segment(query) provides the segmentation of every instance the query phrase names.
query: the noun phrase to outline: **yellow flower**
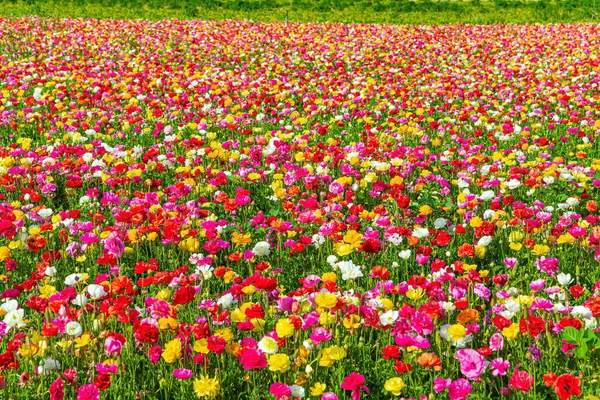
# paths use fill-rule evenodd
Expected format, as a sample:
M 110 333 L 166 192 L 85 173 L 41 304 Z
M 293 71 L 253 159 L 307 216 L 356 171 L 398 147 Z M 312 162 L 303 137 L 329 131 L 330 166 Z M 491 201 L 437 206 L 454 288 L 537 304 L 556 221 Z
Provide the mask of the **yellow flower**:
M 545 245 L 537 244 L 536 244 L 533 249 L 532 252 L 533 255 L 537 256 L 541 256 L 545 255 L 550 251 L 550 247 Z
M 332 293 L 327 292 L 323 292 L 316 296 L 315 301 L 319 307 L 321 307 L 329 309 L 333 308 L 337 305 L 338 299 L 336 295 Z
M 395 396 L 399 396 L 402 389 L 406 386 L 402 379 L 399 377 L 395 377 L 387 380 L 386 381 L 384 385 L 384 389 L 387 391 L 391 393 Z
M 313 385 L 315 386 L 310 387 L 310 395 L 316 397 L 321 396 L 324 392 L 326 388 L 326 385 L 322 383 L 318 382 Z
M 502 331 L 502 335 L 507 338 L 507 340 L 511 341 L 516 339 L 519 333 L 519 325 L 515 323 L 513 323 L 508 327 L 503 329 Z
M 226 328 L 218 330 L 214 333 L 214 336 L 218 336 L 225 340 L 226 342 L 230 342 L 233 338 L 234 337 L 233 333 L 230 328 Z
M 243 234 L 237 233 L 239 232 L 235 232 L 232 234 L 232 238 L 231 240 L 235 245 L 235 247 L 240 247 L 238 246 L 248 244 L 252 242 L 251 236 L 249 233 Z
M 269 358 L 268 362 L 270 371 L 283 373 L 290 369 L 290 360 L 286 354 L 274 354 Z
M 416 289 L 409 289 L 406 294 L 406 298 L 407 297 L 412 300 L 417 300 L 424 296 L 424 292 L 422 288 L 418 288 Z
M 168 318 L 162 318 L 158 319 L 159 329 L 164 330 L 168 329 L 175 330 L 178 328 L 178 321 L 175 319 L 170 317 Z
M 162 358 L 168 363 L 173 363 L 179 359 L 182 355 L 182 345 L 179 339 L 173 339 L 165 345 L 165 349 L 162 354 Z
M 199 379 L 195 379 L 193 385 L 194 392 L 198 398 L 202 398 L 206 397 L 209 398 L 215 398 L 220 391 L 220 386 L 219 382 L 217 378 L 210 378 L 205 375 L 201 375 Z
M 208 354 L 209 352 L 207 345 L 207 341 L 206 337 L 201 339 L 197 340 L 194 342 L 193 349 L 195 352 L 204 354 Z
M 280 338 L 284 338 L 291 337 L 294 333 L 295 329 L 293 324 L 289 321 L 290 320 L 286 318 L 284 319 L 280 319 L 277 323 L 275 329 L 277 334 Z
M 323 274 L 322 279 L 325 282 L 336 282 L 337 280 L 337 275 L 333 272 L 328 272 Z
M 356 329 L 360 327 L 361 323 L 360 324 L 361 319 L 359 315 L 355 314 L 350 314 L 345 317 L 343 321 L 343 325 L 348 329 Z
M 7 260 L 11 258 L 11 253 L 10 249 L 6 246 L 2 246 L 1 248 L 0 246 L 0 262 L 6 261 Z
M 321 350 L 321 358 L 319 361 L 319 366 L 323 366 L 328 367 L 332 365 L 336 361 L 338 361 L 346 357 L 347 353 L 342 347 L 336 346 L 332 346 Z
M 75 339 L 75 348 L 81 348 L 87 346 L 91 341 L 91 336 L 88 334 L 86 333 L 76 338 Z
M 509 248 L 514 251 L 519 251 L 522 247 L 523 245 L 521 243 L 517 243 L 513 242 L 509 244 Z
M 448 327 L 448 335 L 450 335 L 453 341 L 456 342 L 465 337 L 466 335 L 466 330 L 464 326 L 460 324 L 455 324 Z
M 419 213 L 425 215 L 429 215 L 431 214 L 433 210 L 432 209 L 429 205 L 424 205 L 419 208 Z
M 26 358 L 31 358 L 37 354 L 39 349 L 38 346 L 31 344 L 22 344 L 18 351 L 20 356 Z

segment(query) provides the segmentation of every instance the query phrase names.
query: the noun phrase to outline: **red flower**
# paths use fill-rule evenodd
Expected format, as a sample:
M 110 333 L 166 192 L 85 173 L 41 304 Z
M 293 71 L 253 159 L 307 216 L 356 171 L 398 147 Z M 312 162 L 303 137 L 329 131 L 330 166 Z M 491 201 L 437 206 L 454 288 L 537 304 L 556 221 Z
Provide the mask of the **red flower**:
M 520 324 L 520 333 L 528 333 L 532 337 L 537 337 L 540 333 L 545 332 L 545 324 L 543 318 L 536 316 L 528 316 L 527 319 L 521 319 Z
M 578 285 L 573 285 L 569 290 L 571 294 L 574 298 L 578 298 L 582 296 L 585 291 L 585 287 L 584 289 L 583 287 Z
M 109 388 L 111 384 L 111 382 L 110 375 L 106 374 L 98 374 L 94 380 L 94 385 L 100 390 L 105 390 Z
M 394 345 L 386 345 L 382 350 L 383 357 L 385 360 L 390 359 L 395 359 L 399 358 L 401 354 L 398 346 Z
M 399 360 L 397 360 L 394 366 L 394 371 L 400 375 L 407 373 L 413 370 L 413 368 L 411 364 L 403 362 Z
M 553 387 L 558 397 L 562 400 L 566 400 L 573 396 L 579 396 L 582 394 L 581 385 L 581 379 L 573 376 L 569 374 L 561 374 L 554 382 Z
M 509 380 L 509 386 L 515 390 L 526 392 L 530 390 L 534 383 L 534 378 L 528 372 L 524 371 L 518 371 L 518 368 L 515 368 L 513 374 Z

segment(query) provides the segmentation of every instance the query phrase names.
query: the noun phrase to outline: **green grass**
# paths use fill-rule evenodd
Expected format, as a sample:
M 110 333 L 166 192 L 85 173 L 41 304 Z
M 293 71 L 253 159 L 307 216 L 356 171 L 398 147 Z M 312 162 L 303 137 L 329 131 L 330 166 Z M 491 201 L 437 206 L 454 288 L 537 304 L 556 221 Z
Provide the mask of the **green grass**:
M 283 0 L 3 0 L 0 4 L 0 15 L 11 17 L 34 15 L 46 17 L 71 17 L 125 19 L 190 19 L 194 18 L 211 20 L 238 19 L 265 21 L 365 23 L 420 24 L 461 24 L 594 22 L 600 20 L 600 0 L 471 0 L 465 1 L 455 0 Z

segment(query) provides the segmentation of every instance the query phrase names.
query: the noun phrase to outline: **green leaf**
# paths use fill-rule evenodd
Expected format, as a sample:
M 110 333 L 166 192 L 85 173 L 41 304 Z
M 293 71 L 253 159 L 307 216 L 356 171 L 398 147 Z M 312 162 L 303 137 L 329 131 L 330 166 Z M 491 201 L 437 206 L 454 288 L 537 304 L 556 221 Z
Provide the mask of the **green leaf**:
M 584 343 L 583 343 L 577 347 L 574 351 L 574 353 L 577 357 L 581 358 L 585 358 L 587 356 L 588 352 L 588 348 L 586 344 Z
M 568 327 L 564 328 L 561 334 L 562 339 L 563 339 L 572 344 L 577 343 L 580 336 L 580 334 L 578 330 L 573 327 Z

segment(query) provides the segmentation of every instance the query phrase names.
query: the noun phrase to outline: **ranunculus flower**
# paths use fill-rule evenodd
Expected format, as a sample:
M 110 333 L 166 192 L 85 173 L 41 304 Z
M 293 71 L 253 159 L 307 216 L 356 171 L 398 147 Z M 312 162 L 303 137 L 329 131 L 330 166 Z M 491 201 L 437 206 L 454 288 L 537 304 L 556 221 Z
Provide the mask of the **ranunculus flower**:
M 476 350 L 468 348 L 459 350 L 455 353 L 455 357 L 460 363 L 460 369 L 462 374 L 466 377 L 471 380 L 475 380 L 479 378 L 481 374 L 485 371 L 486 367 L 486 363 L 484 357 L 479 354 Z

